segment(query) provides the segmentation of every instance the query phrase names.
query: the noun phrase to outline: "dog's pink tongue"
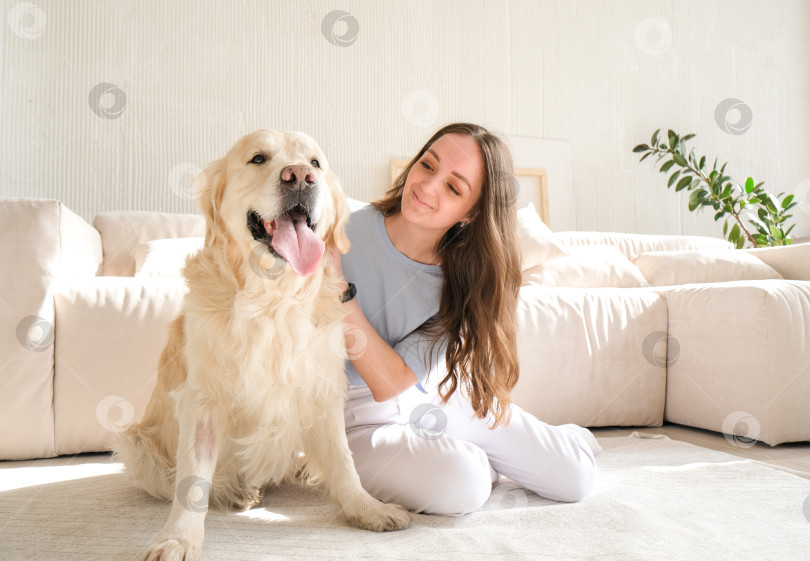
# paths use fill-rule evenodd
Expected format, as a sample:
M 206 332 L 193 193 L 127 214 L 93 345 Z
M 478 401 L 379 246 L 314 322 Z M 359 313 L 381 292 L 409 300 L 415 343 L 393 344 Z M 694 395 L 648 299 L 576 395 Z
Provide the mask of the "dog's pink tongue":
M 306 215 L 302 213 L 289 213 L 275 219 L 275 230 L 273 234 L 272 245 L 274 250 L 288 261 L 295 272 L 301 276 L 308 276 L 314 273 L 325 249 L 325 243 L 318 238 L 306 224 Z

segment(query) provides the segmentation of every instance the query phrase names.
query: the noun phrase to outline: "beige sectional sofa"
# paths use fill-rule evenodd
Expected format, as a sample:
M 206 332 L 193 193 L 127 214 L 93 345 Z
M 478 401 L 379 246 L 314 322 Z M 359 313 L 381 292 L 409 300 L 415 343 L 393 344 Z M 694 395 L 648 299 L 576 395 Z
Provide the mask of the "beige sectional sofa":
M 520 237 L 524 255 L 524 280 L 519 305 L 519 349 L 522 375 L 513 395 L 514 401 L 549 424 L 573 422 L 588 426 L 657 426 L 666 420 L 734 435 L 735 442 L 745 443 L 755 439 L 771 444 L 810 439 L 810 245 L 744 251 L 732 250 L 727 242 L 711 238 L 579 232 L 550 233 L 531 207 L 520 210 Z M 0 459 L 23 459 L 106 450 L 115 434 L 141 417 L 155 381 L 158 357 L 167 336 L 166 325 L 179 311 L 186 287 L 178 275 L 184 256 L 200 244 L 204 226 L 200 216 L 149 212 L 113 212 L 96 215 L 92 226 L 56 200 L 8 199 L 0 201 L 0 218 L 6 229 L 0 245 L 3 269 L 0 275 Z

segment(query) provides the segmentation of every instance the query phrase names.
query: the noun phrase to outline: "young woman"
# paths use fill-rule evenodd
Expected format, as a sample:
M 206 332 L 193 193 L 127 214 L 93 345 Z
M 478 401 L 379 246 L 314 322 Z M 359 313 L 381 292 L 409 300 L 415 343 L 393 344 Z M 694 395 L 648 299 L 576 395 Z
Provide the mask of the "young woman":
M 347 374 L 350 384 L 345 411 L 347 437 L 363 486 L 381 501 L 398 503 L 415 512 L 458 516 L 477 510 L 487 499 L 499 473 L 544 497 L 562 501 L 580 501 L 591 489 L 596 469 L 594 454 L 600 448 L 589 431 L 576 425 L 548 426 L 510 402 L 510 393 L 517 380 L 516 315 L 521 259 L 516 240 L 516 196 L 511 155 L 501 140 L 480 126 L 460 122 L 440 129 L 409 163 L 385 198 L 354 212 L 346 229 L 352 245 L 348 255 L 331 257 L 347 281 L 345 333 L 348 353 Z

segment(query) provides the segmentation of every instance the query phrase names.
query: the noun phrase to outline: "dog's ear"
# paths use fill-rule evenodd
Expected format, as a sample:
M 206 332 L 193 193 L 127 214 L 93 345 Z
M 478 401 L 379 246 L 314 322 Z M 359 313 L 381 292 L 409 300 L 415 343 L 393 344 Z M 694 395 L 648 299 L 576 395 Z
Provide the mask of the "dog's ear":
M 219 159 L 210 163 L 201 174 L 194 179 L 194 184 L 199 195 L 198 199 L 202 213 L 206 221 L 206 234 L 205 245 L 210 246 L 218 235 L 222 233 L 221 228 L 219 210 L 223 195 L 226 177 L 225 170 L 225 159 Z
M 340 184 L 339 178 L 331 170 L 326 173 L 326 181 L 329 187 L 332 203 L 333 214 L 332 221 L 332 228 L 327 234 L 325 240 L 327 247 L 335 247 L 339 252 L 344 254 L 348 252 L 350 247 L 350 243 L 345 232 L 345 226 L 349 218 L 350 213 L 347 201 Z

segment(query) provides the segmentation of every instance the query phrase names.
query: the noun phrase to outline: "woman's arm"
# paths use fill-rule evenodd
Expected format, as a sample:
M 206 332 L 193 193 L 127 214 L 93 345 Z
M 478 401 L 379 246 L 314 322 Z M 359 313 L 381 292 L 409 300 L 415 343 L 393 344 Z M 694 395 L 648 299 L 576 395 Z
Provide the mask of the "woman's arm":
M 357 300 L 354 299 L 342 305 L 348 313 L 344 321 L 344 332 L 350 360 L 355 369 L 369 387 L 375 401 L 381 402 L 395 397 L 418 382 L 418 378 L 406 364 L 403 359 L 376 331 L 365 316 Z M 330 254 L 330 258 L 338 273 L 342 278 L 342 269 L 339 252 L 333 251 Z
M 342 304 L 349 311 L 344 321 L 344 330 L 347 348 L 350 349 L 349 357 L 355 369 L 371 390 L 374 400 L 378 402 L 385 401 L 398 395 L 418 382 L 418 378 L 395 350 L 382 339 L 366 318 L 356 300 Z

